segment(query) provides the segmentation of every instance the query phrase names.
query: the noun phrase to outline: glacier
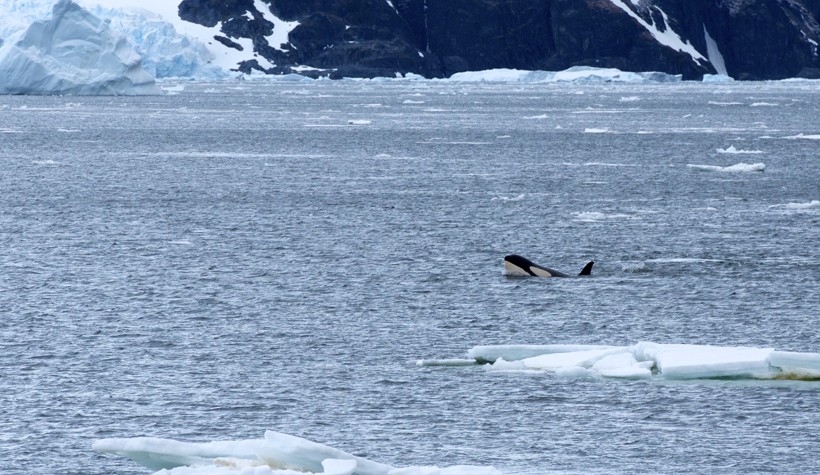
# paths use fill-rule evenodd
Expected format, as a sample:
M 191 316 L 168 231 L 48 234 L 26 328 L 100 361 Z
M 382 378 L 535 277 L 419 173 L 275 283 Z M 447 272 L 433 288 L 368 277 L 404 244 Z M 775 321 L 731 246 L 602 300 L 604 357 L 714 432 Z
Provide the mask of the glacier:
M 202 80 L 220 80 L 230 76 L 228 69 L 224 69 L 213 63 L 215 56 L 206 46 L 196 39 L 185 35 L 178 31 L 174 24 L 168 21 L 160 14 L 145 9 L 123 8 L 114 8 L 88 4 L 86 8 L 95 15 L 110 21 L 111 28 L 123 35 L 135 51 L 142 59 L 143 68 L 157 79 L 184 78 Z
M 3 39 L 0 49 L 0 94 L 81 95 L 153 95 L 162 93 L 155 83 L 155 79 L 142 68 L 141 59 L 130 47 L 123 37 L 112 31 L 108 22 L 100 19 L 70 0 L 59 0 L 54 4 L 50 17 L 34 21 L 22 30 L 14 31 L 15 27 L 26 23 L 23 19 L 14 23 L 8 22 L 0 29 Z

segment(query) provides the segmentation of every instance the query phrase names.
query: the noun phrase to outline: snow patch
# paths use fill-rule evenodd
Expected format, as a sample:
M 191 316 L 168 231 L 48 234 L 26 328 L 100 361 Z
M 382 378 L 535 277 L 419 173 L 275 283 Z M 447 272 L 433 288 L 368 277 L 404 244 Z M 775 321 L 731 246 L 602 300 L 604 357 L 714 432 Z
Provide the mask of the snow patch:
M 725 64 L 724 58 L 719 49 L 716 43 L 707 30 L 704 23 L 703 27 L 705 39 L 707 46 L 707 55 L 710 62 L 720 76 L 724 76 L 729 77 Z
M 650 24 L 647 22 L 620 0 L 609 0 L 616 6 L 621 9 L 641 25 L 661 44 L 673 49 L 690 55 L 694 61 L 702 64 L 703 63 L 709 61 L 691 45 L 688 41 L 684 42 L 679 35 L 672 30 L 668 22 L 668 16 L 658 6 L 653 6 L 662 16 L 664 23 L 663 28 L 658 28 L 654 23 Z
M 272 13 L 269 6 L 260 0 L 254 0 L 254 6 L 262 15 L 264 19 L 274 24 L 272 35 L 265 37 L 271 47 L 280 51 L 285 51 L 283 45 L 289 45 L 289 35 L 291 31 L 301 24 L 297 21 L 293 21 L 289 22 L 281 20 Z

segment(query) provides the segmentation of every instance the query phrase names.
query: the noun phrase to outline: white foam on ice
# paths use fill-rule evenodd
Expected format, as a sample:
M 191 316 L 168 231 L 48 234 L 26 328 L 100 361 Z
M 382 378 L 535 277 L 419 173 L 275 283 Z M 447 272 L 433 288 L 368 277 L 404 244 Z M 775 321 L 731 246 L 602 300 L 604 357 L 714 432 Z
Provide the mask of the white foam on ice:
M 765 171 L 765 163 L 759 163 L 749 164 L 745 163 L 740 163 L 733 165 L 724 167 L 720 166 L 691 164 L 687 164 L 687 167 L 702 171 L 731 172 L 761 172 Z
M 478 363 L 485 364 L 488 371 L 543 371 L 575 377 L 591 375 L 612 378 L 641 379 L 655 377 L 673 380 L 688 379 L 738 378 L 745 379 L 820 379 L 820 354 L 777 351 L 772 348 L 736 347 L 684 344 L 661 344 L 649 342 L 642 342 L 629 346 L 555 345 L 502 345 L 473 347 L 467 355 Z
M 92 444 L 92 450 L 126 457 L 152 470 L 158 470 L 157 475 L 285 475 L 306 474 L 345 475 L 501 475 L 494 467 L 459 465 L 444 468 L 428 466 L 399 468 L 353 455 L 330 446 L 280 432 L 266 431 L 263 439 L 194 443 L 150 437 L 99 439 Z

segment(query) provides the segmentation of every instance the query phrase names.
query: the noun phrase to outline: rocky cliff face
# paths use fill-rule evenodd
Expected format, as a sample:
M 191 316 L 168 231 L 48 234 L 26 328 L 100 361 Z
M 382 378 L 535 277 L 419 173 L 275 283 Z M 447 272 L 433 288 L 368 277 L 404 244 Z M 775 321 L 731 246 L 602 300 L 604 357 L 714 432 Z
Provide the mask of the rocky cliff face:
M 297 70 L 304 74 L 337 77 L 370 77 L 412 73 L 428 77 L 446 77 L 456 72 L 497 68 L 560 70 L 577 65 L 612 67 L 630 71 L 661 71 L 696 80 L 706 74 L 723 73 L 739 79 L 777 79 L 789 77 L 820 77 L 820 0 L 232 0 L 183 0 L 179 7 L 180 18 L 219 29 L 215 39 L 227 47 L 241 48 L 236 40 L 250 37 L 255 52 L 266 60 L 267 68 L 254 59 L 236 65 L 242 72 L 257 69 L 273 74 Z M 299 24 L 288 33 L 285 45 L 270 45 L 270 39 L 281 26 L 269 18 Z

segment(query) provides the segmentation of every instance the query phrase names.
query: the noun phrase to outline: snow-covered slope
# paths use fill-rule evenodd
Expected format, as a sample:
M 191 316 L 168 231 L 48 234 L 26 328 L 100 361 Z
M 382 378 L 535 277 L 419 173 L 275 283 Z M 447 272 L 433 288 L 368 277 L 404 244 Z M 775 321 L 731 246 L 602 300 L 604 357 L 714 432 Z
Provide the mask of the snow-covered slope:
M 160 94 L 159 90 L 154 83 L 154 78 L 143 70 L 139 57 L 122 37 L 111 30 L 109 23 L 100 19 L 70 0 L 59 0 L 54 6 L 49 17 L 31 22 L 26 28 L 27 20 L 43 14 L 43 4 L 36 2 L 13 2 L 9 9 L 23 10 L 27 5 L 26 14 L 11 17 L 0 30 L 4 37 L 0 52 L 0 94 L 67 94 L 90 95 L 129 95 Z

